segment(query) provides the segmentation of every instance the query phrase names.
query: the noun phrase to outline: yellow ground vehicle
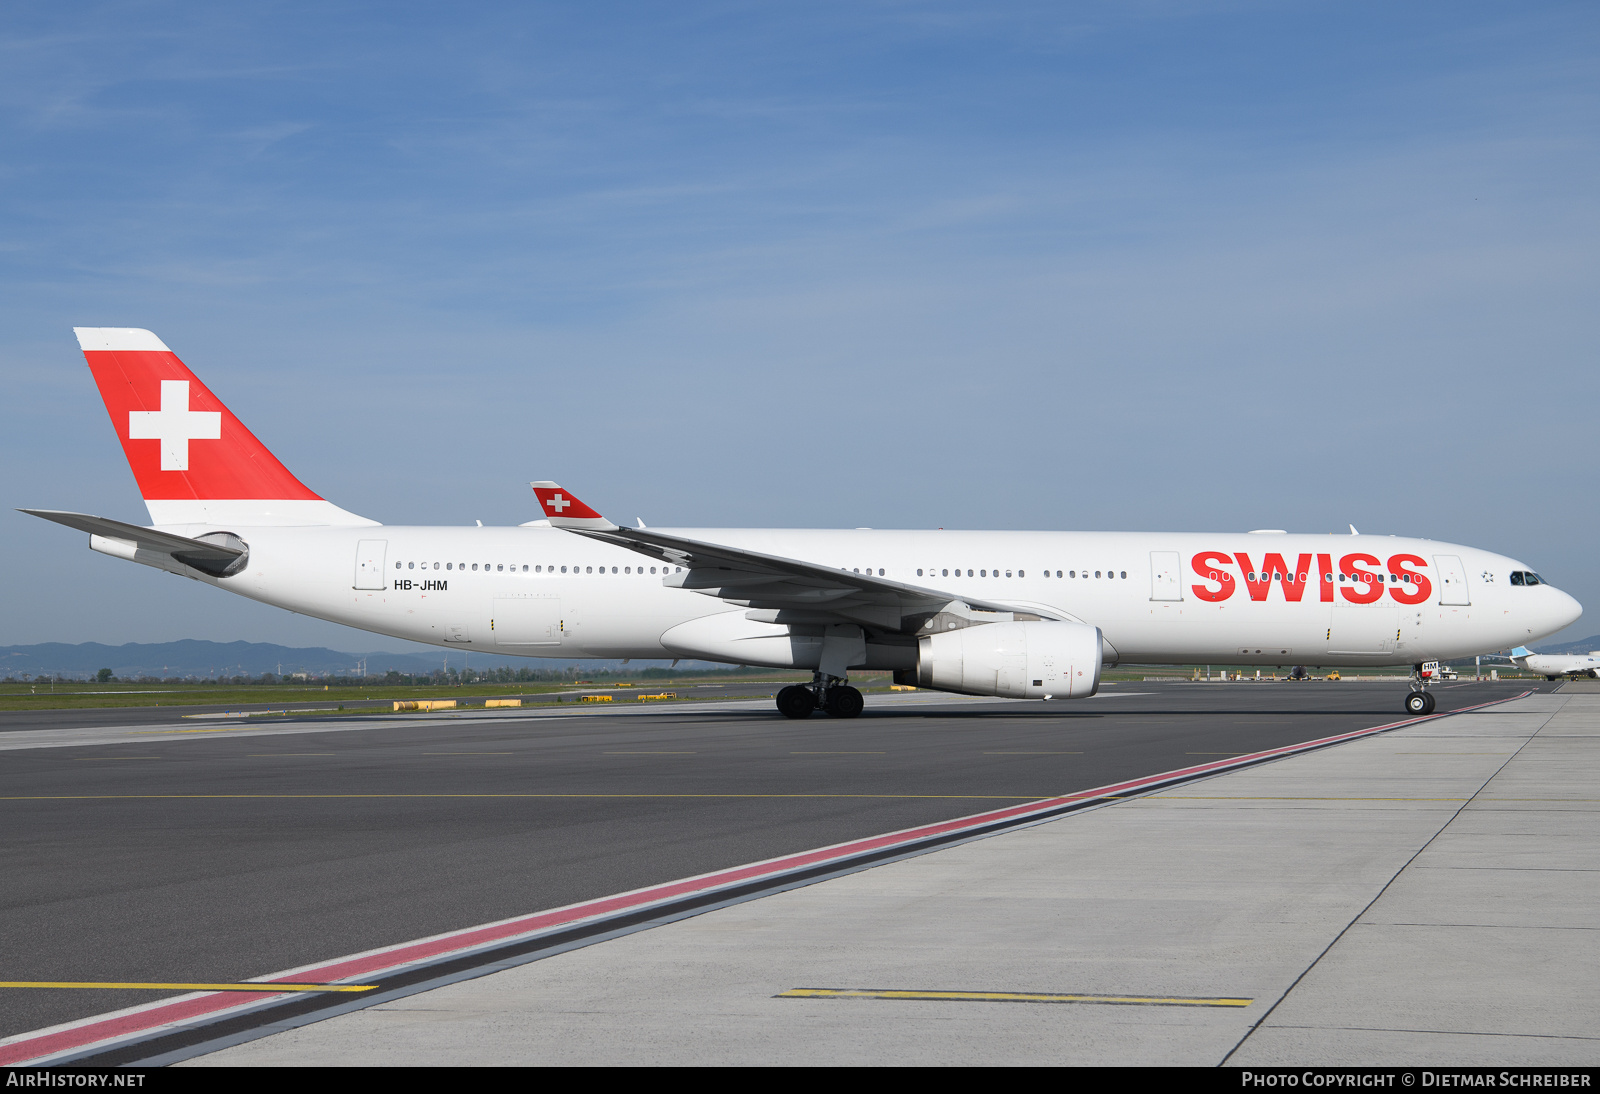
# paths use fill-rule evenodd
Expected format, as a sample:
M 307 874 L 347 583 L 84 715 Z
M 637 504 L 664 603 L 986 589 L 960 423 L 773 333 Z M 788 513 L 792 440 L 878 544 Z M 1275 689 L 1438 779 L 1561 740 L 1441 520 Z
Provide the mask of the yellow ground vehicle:
M 1342 679 L 1341 674 L 1336 670 L 1328 673 L 1326 679 L 1335 681 Z

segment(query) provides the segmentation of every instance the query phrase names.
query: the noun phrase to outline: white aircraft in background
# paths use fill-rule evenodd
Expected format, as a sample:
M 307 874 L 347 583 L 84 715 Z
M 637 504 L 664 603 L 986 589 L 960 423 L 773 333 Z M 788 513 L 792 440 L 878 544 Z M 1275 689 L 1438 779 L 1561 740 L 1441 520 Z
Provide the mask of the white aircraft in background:
M 1466 546 L 1387 536 L 1240 534 L 625 528 L 611 523 L 552 481 L 532 484 L 547 519 L 515 527 L 382 526 L 322 499 L 291 474 L 152 332 L 134 328 L 79 328 L 76 332 L 150 514 L 152 528 L 69 511 L 24 511 L 90 533 L 91 548 L 310 616 L 413 641 L 534 658 L 686 658 L 814 672 L 811 684 L 783 688 L 777 706 L 789 717 L 857 715 L 863 699 L 846 681 L 851 670 L 893 670 L 898 681 L 963 694 L 1060 699 L 1094 695 L 1105 663 L 1385 665 L 1457 658 L 1538 640 L 1576 621 L 1582 606 L 1516 560 Z M 1415 714 L 1434 708 L 1419 666 L 1405 707 Z
M 1544 675 L 1550 680 L 1556 680 L 1565 675 L 1600 677 L 1600 651 L 1592 651 L 1587 654 L 1569 655 L 1539 654 L 1520 646 L 1511 650 L 1510 659 L 1518 668 Z

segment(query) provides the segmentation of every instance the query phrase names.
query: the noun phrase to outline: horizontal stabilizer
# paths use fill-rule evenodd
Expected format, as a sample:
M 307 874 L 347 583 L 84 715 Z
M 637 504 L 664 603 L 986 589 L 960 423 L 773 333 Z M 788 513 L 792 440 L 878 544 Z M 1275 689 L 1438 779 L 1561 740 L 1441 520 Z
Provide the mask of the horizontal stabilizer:
M 225 537 L 240 545 L 236 547 L 228 543 L 189 538 L 92 515 L 61 511 L 22 509 L 18 511 L 101 537 L 130 544 L 136 549 L 169 556 L 184 564 L 214 576 L 222 576 L 236 571 L 238 564 L 248 555 L 248 548 L 234 537 Z

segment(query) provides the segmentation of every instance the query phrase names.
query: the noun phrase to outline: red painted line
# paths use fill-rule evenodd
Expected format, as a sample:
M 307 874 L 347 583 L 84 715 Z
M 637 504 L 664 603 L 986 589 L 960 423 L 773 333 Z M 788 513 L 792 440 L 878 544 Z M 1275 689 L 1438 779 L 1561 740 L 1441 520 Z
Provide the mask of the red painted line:
M 278 974 L 262 983 L 336 983 L 451 955 L 576 923 L 767 877 L 776 878 L 805 868 L 848 860 L 870 852 L 906 846 L 1035 814 L 1047 813 L 1073 803 L 1125 797 L 1161 786 L 1322 748 L 1406 726 L 1523 698 L 1534 693 L 1531 689 L 1515 696 L 1241 756 L 1218 760 L 1083 791 L 821 848 L 441 935 Z M 264 991 L 260 993 L 219 992 L 190 995 L 83 1020 L 0 1041 L 0 1065 L 15 1065 L 173 1026 L 189 1025 L 199 1018 L 217 1019 L 287 993 Z

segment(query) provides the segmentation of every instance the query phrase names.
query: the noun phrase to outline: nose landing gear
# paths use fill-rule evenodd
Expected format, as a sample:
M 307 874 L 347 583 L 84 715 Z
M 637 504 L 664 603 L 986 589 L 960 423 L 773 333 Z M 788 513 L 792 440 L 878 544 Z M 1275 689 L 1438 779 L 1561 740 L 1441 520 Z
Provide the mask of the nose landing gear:
M 1405 708 L 1408 713 L 1417 716 L 1430 714 L 1434 711 L 1436 703 L 1435 697 L 1425 689 L 1438 669 L 1438 662 L 1428 662 L 1414 665 L 1411 681 L 1411 690 L 1405 699 Z
M 818 673 L 810 685 L 792 685 L 781 689 L 776 698 L 777 709 L 786 717 L 793 719 L 807 719 L 819 707 L 832 718 L 854 718 L 860 715 L 864 707 L 864 699 L 859 690 L 850 686 L 842 679 Z

